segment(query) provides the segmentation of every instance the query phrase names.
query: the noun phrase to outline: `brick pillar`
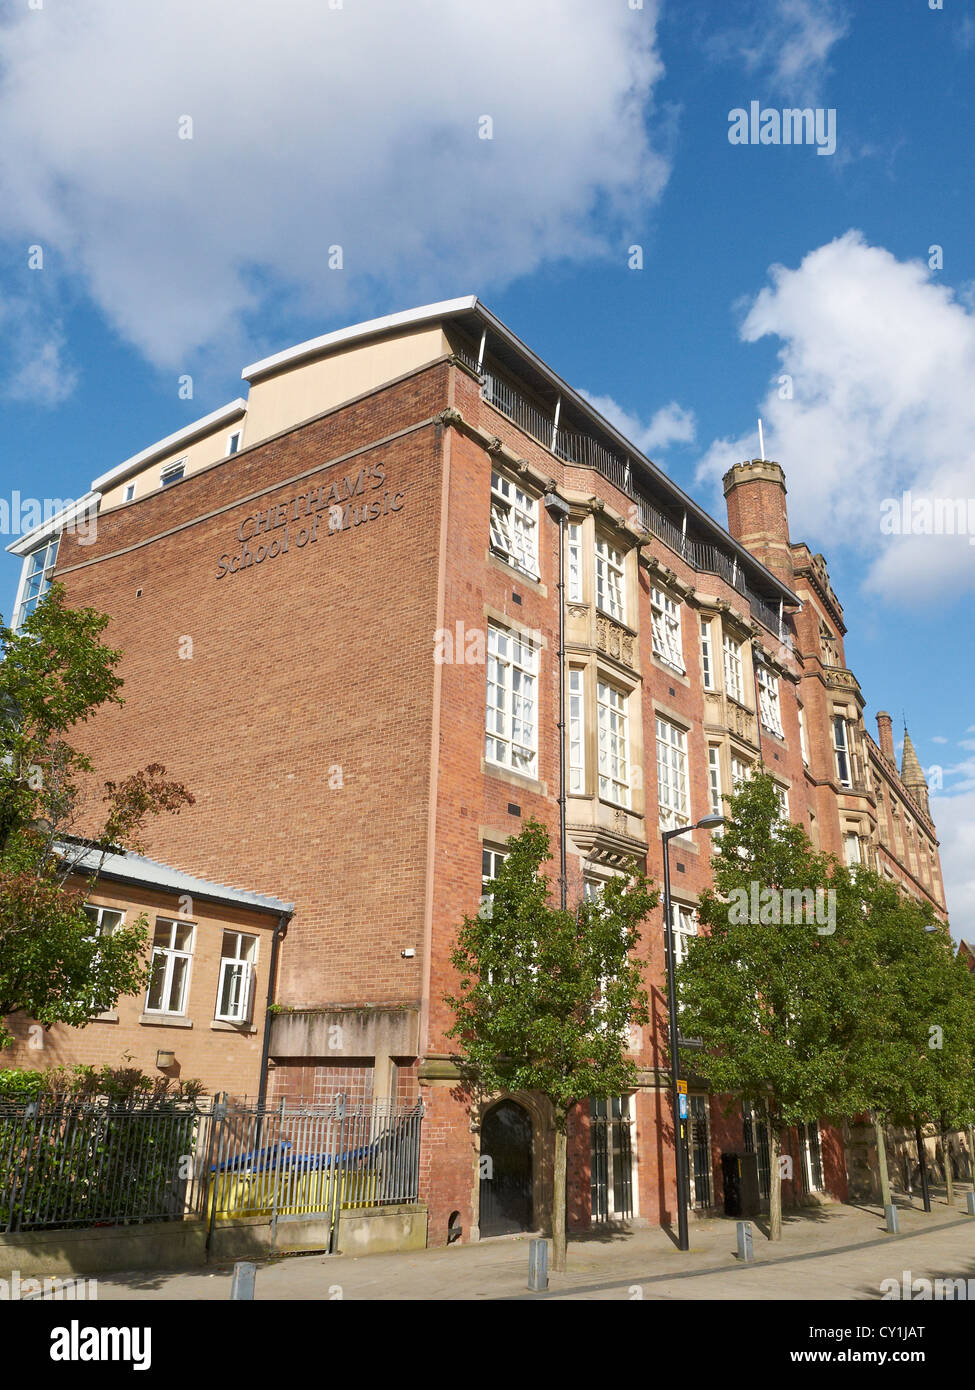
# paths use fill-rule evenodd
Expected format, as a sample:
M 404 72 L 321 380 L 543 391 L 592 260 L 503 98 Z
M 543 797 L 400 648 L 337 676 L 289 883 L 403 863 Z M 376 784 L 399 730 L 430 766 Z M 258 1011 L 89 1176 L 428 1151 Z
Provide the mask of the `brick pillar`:
M 896 766 L 896 760 L 893 741 L 891 716 L 885 711 L 879 711 L 876 716 L 880 748 L 884 755 Z
M 723 476 L 723 483 L 728 515 L 728 528 L 731 535 L 754 554 L 759 561 L 786 583 L 791 585 L 793 577 L 786 498 L 785 476 L 780 464 L 767 460 L 753 460 L 736 465 Z

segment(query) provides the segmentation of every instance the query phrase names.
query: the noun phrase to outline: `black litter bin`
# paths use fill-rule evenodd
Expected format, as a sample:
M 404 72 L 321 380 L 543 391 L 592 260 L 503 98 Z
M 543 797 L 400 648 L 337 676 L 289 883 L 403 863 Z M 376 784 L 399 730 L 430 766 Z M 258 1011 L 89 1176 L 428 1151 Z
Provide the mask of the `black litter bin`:
M 728 1152 L 721 1155 L 724 1192 L 724 1210 L 726 1215 L 745 1218 L 757 1216 L 761 1208 L 756 1154 L 749 1152 Z
M 737 1153 L 722 1153 L 721 1158 L 724 1198 L 724 1212 L 726 1216 L 741 1217 L 741 1175 Z

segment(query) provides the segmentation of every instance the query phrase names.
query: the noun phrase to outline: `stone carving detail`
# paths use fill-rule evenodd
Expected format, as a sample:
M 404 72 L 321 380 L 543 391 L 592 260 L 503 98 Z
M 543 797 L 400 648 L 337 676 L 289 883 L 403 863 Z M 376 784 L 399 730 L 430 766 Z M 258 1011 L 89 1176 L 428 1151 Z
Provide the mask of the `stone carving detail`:
M 625 811 L 621 809 L 615 809 L 613 814 L 614 820 L 614 829 L 621 833 L 625 833 L 627 826 L 627 816 Z
M 600 616 L 597 620 L 597 646 L 599 650 L 635 669 L 634 656 L 634 638 L 618 625 Z
M 570 617 L 575 618 L 582 618 L 586 616 L 589 610 L 587 605 L 571 603 L 567 605 L 567 612 Z

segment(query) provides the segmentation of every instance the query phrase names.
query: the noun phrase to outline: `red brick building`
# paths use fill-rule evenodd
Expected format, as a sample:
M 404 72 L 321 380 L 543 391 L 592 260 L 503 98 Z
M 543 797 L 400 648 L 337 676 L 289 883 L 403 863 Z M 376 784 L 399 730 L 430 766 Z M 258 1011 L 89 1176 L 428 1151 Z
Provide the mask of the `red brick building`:
M 74 511 L 97 516 L 97 529 L 53 522 L 12 546 L 26 557 L 16 616 L 29 610 L 55 568 L 72 599 L 110 613 L 109 640 L 123 649 L 126 704 L 92 723 L 88 749 L 105 778 L 157 760 L 195 793 L 193 808 L 153 827 L 153 854 L 198 876 L 238 882 L 296 905 L 277 971 L 268 1094 L 321 1100 L 336 1092 L 425 1098 L 420 1197 L 429 1204 L 429 1242 L 443 1243 L 452 1219 L 466 1235 L 545 1225 L 551 1132 L 546 1106 L 533 1096 L 499 1097 L 472 1116 L 458 1098 L 443 995 L 452 983 L 448 957 L 460 919 L 477 908 L 508 837 L 534 816 L 559 837 L 559 505 L 564 504 L 565 788 L 569 898 L 637 865 L 661 880 L 661 829 L 695 823 L 760 762 L 779 782 L 784 810 L 825 850 L 876 862 L 944 912 L 936 839 L 916 758 L 898 774 L 887 725 L 876 746 L 862 728 L 863 697 L 843 658 L 844 619 L 821 558 L 789 540 L 782 469 L 764 460 L 744 464 L 727 475 L 728 530 L 685 494 L 473 297 L 374 321 L 303 344 L 244 370 L 249 395 L 107 472 Z M 656 912 L 641 943 L 653 996 L 653 1021 L 631 1035 L 640 1080 L 634 1095 L 578 1107 L 570 1135 L 570 1224 L 618 1218 L 668 1222 L 675 1208 L 667 1065 L 663 922 Z M 750 1116 L 732 1117 L 692 1084 L 690 1157 L 695 1207 L 720 1206 L 722 1150 L 763 1145 Z M 793 1137 L 796 1194 L 848 1193 L 843 1137 L 815 1126 Z M 708 836 L 696 831 L 671 843 L 677 939 L 695 931 L 694 906 L 708 879 Z M 512 1199 L 503 1211 L 478 1178 L 481 1146 L 510 1165 Z

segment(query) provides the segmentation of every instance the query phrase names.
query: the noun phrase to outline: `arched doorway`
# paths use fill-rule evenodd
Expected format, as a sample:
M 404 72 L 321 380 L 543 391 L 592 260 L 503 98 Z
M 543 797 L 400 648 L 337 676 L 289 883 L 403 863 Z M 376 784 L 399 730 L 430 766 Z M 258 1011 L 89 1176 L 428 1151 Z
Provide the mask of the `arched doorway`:
M 480 1208 L 479 1229 L 482 1237 L 533 1230 L 532 1170 L 532 1121 L 526 1109 L 512 1100 L 504 1100 L 492 1107 L 485 1116 L 481 1128 Z

